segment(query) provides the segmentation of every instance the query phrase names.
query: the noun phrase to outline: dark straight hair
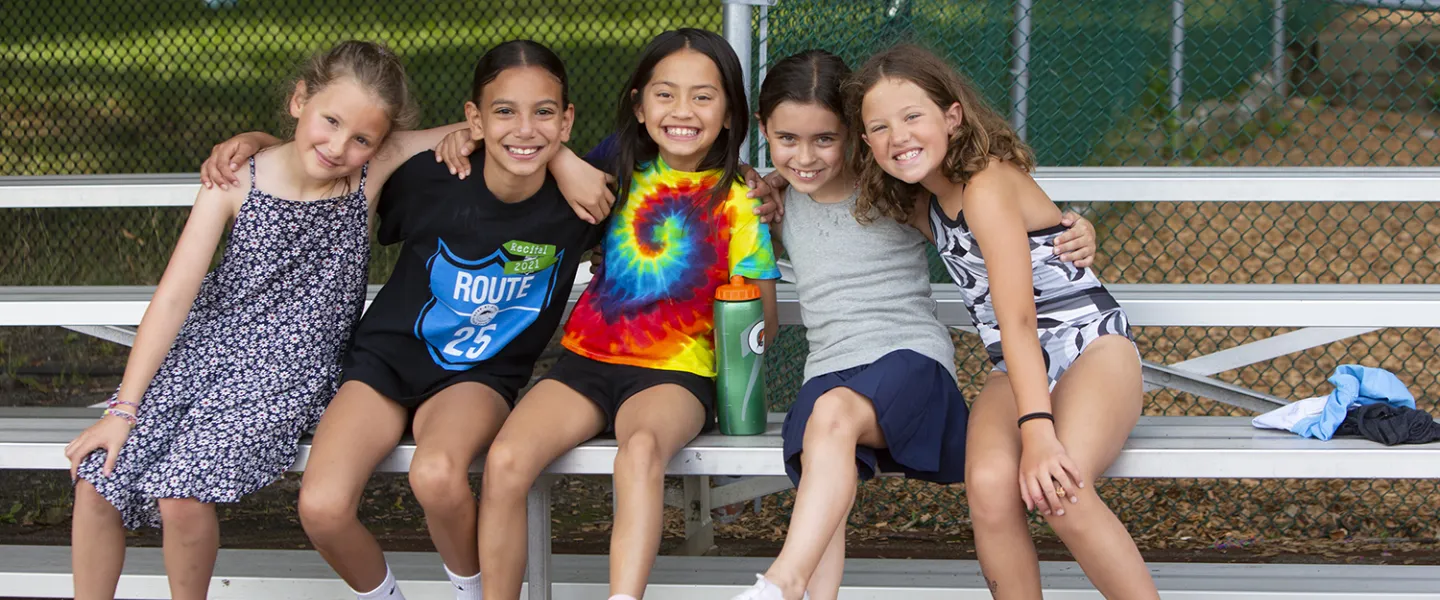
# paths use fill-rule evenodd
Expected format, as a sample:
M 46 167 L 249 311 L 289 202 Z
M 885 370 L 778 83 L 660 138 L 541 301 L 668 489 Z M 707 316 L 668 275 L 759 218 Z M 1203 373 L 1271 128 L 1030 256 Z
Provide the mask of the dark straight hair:
M 776 108 L 781 104 L 788 101 L 804 104 L 816 104 L 832 112 L 842 123 L 849 125 L 841 88 L 843 82 L 851 73 L 850 69 L 840 57 L 824 50 L 812 49 L 784 58 L 770 68 L 760 90 L 758 100 L 758 111 L 761 122 L 766 123 Z
M 544 69 L 557 78 L 561 86 L 561 111 L 569 106 L 568 95 L 568 81 L 564 65 L 560 58 L 547 47 L 534 41 L 521 39 L 503 42 L 488 51 L 480 58 L 475 67 L 471 92 L 471 101 L 479 105 L 483 88 L 498 77 L 501 72 L 511 68 L 535 66 Z
M 658 153 L 658 146 L 635 116 L 640 91 L 648 85 L 657 64 L 666 57 L 687 49 L 705 55 L 715 64 L 721 75 L 722 93 L 725 97 L 729 127 L 721 132 L 699 166 L 701 170 L 724 169 L 721 180 L 712 191 L 711 203 L 719 203 L 728 197 L 730 185 L 739 180 L 740 148 L 749 126 L 748 107 L 743 72 L 738 58 L 726 40 L 713 32 L 691 28 L 683 28 L 662 33 L 652 40 L 642 52 L 637 66 L 622 91 L 618 106 L 616 129 L 617 133 L 616 176 L 618 184 L 617 199 L 622 203 L 628 195 L 634 172 L 639 165 L 654 160 Z

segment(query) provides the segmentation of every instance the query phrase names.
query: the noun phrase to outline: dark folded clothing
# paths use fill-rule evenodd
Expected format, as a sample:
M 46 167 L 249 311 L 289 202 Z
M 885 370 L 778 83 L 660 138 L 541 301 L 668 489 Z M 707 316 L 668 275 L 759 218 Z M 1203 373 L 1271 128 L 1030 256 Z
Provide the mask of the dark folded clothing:
M 1387 445 L 1408 444 L 1421 444 L 1440 440 L 1440 423 L 1436 423 L 1429 413 L 1420 410 L 1380 403 L 1358 406 L 1350 409 L 1336 432 L 1336 436 L 1358 436 Z

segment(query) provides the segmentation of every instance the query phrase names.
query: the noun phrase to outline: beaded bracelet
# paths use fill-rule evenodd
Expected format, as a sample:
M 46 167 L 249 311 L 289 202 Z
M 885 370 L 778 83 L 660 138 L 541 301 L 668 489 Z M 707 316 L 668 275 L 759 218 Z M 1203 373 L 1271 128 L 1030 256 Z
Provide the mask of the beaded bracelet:
M 121 418 L 129 423 L 132 427 L 138 425 L 138 419 L 135 415 L 128 412 L 111 407 L 112 408 L 106 408 L 102 414 L 102 418 L 107 415 Z
M 138 410 L 139 406 L 138 403 L 121 400 L 117 398 L 110 400 L 107 404 L 107 408 L 114 408 L 121 405 L 133 407 Z

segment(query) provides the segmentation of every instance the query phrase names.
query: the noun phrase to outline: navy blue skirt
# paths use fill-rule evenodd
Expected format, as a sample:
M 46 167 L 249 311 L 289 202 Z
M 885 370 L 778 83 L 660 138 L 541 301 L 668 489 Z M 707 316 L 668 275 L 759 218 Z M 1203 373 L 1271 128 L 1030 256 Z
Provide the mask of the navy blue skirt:
M 885 355 L 873 363 L 815 377 L 804 384 L 787 415 L 782 429 L 785 467 L 788 477 L 798 485 L 801 472 L 801 455 L 805 429 L 818 397 L 836 387 L 848 388 L 872 401 L 887 448 L 856 447 L 856 463 L 860 480 L 867 480 L 879 473 L 901 473 L 908 477 L 939 483 L 957 483 L 963 481 L 968 408 L 955 380 L 944 366 L 932 359 L 910 350 L 898 350 Z

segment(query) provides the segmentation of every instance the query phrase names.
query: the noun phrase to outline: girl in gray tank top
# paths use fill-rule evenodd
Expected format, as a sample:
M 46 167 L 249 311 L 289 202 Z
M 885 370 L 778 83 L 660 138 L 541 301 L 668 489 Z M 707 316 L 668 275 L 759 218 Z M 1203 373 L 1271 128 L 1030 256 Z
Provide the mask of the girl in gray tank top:
M 940 483 L 955 483 L 963 479 L 967 405 L 956 384 L 954 352 L 949 330 L 938 320 L 925 252 L 926 237 L 910 225 L 857 212 L 856 179 L 845 166 L 845 120 L 840 101 L 840 83 L 849 70 L 839 58 L 822 51 L 809 51 L 781 60 L 769 72 L 759 97 L 761 127 L 768 140 L 776 172 L 769 177 L 771 185 L 787 186 L 784 223 L 772 226 L 772 241 L 791 261 L 809 348 L 802 386 L 782 426 L 786 472 L 799 487 L 785 546 L 773 566 L 735 600 L 792 600 L 836 597 L 843 565 L 845 524 L 859 479 L 868 479 L 883 471 Z

